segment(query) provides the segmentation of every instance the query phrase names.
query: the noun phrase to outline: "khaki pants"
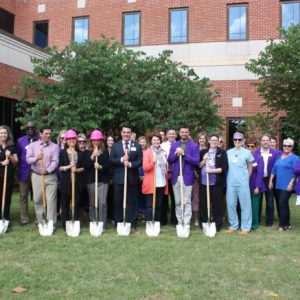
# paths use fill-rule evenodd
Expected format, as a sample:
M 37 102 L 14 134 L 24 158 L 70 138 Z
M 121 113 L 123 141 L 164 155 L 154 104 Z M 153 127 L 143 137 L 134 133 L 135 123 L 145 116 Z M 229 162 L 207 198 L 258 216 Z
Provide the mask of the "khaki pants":
M 47 208 L 47 220 L 53 220 L 53 223 L 56 224 L 57 218 L 57 176 L 54 172 L 53 174 L 44 175 L 45 181 L 45 189 Z M 43 221 L 43 215 L 42 192 L 42 176 L 32 172 L 32 182 L 33 194 L 35 206 L 36 218 L 38 222 Z
M 20 202 L 20 219 L 22 224 L 26 224 L 29 222 L 28 205 L 28 196 L 30 191 L 31 185 L 31 176 L 29 176 L 29 178 L 25 181 L 19 181 Z

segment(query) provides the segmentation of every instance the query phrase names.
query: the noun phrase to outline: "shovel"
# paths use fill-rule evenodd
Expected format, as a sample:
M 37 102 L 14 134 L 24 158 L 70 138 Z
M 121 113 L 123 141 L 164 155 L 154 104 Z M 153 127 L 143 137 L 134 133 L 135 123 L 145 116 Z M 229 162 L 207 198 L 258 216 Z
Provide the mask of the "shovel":
M 123 222 L 118 222 L 117 225 L 117 231 L 118 235 L 124 236 L 128 236 L 130 234 L 131 228 L 131 223 L 126 223 L 126 209 L 127 191 L 127 168 L 125 165 L 124 172 L 124 182 L 123 201 Z M 125 150 L 125 155 L 127 155 L 127 150 Z
M 147 236 L 152 237 L 158 236 L 160 232 L 160 222 L 155 222 L 155 215 L 156 197 L 156 162 L 154 162 L 154 189 L 153 193 L 152 210 L 152 221 L 147 221 L 146 224 L 146 232 Z
M 212 237 L 214 237 L 216 234 L 216 226 L 214 222 L 211 223 L 210 220 L 210 199 L 209 182 L 209 173 L 206 172 L 206 190 L 207 204 L 208 222 L 206 223 L 202 223 L 203 232 L 205 236 Z
M 71 171 L 71 198 L 72 220 L 68 221 L 66 221 L 66 232 L 68 236 L 75 237 L 79 236 L 80 230 L 80 221 L 76 221 L 74 220 L 75 194 L 75 173 Z M 74 161 L 74 146 L 71 151 L 72 161 L 73 163 Z
M 7 165 L 5 165 L 4 170 L 3 186 L 2 197 L 2 220 L 0 220 L 0 234 L 5 233 L 7 230 L 9 223 L 9 221 L 4 219 L 4 210 L 5 206 L 6 192 L 7 174 Z M 6 157 L 6 161 L 8 159 L 7 155 Z
M 40 235 L 43 236 L 51 236 L 53 233 L 54 226 L 53 225 L 53 220 L 47 220 L 47 213 L 46 202 L 45 183 L 45 175 L 42 174 L 41 176 L 42 194 L 43 214 L 43 220 L 40 221 L 38 225 Z M 43 171 L 44 167 L 43 158 L 41 161 L 41 168 Z
M 90 222 L 90 234 L 95 237 L 101 236 L 103 232 L 103 222 L 99 222 L 99 218 L 98 201 L 98 171 L 95 167 L 95 212 L 96 216 L 95 221 Z M 97 164 L 98 162 L 98 156 L 96 156 L 95 160 Z
M 183 187 L 183 183 L 182 164 L 182 156 L 180 153 L 179 157 L 180 169 L 179 181 L 180 179 L 180 195 L 181 205 L 182 223 L 177 225 L 176 224 L 176 228 L 177 236 L 181 238 L 185 238 L 189 237 L 190 231 L 190 225 L 185 225 L 184 222 L 184 206 Z

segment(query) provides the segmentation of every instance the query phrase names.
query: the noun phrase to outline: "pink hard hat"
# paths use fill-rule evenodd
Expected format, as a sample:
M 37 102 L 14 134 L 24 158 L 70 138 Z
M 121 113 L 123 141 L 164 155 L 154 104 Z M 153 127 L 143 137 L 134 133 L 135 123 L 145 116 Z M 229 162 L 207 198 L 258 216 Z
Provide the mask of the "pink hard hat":
M 92 131 L 92 132 L 90 136 L 90 139 L 93 140 L 97 140 L 104 139 L 104 137 L 103 133 L 99 130 L 96 130 Z
M 77 134 L 74 130 L 70 129 L 71 130 L 67 130 L 65 133 L 65 134 L 64 138 L 67 139 L 73 138 L 77 138 Z

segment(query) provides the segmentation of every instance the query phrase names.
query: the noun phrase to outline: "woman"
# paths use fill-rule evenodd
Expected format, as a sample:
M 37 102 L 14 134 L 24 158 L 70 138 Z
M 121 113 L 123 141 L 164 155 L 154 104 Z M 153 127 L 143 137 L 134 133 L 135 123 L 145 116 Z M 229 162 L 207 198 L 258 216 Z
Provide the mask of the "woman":
M 233 136 L 234 148 L 227 151 L 228 161 L 227 188 L 226 194 L 227 208 L 229 223 L 229 228 L 226 233 L 234 233 L 239 227 L 239 223 L 237 211 L 237 199 L 239 202 L 241 210 L 240 235 L 247 235 L 251 231 L 252 221 L 252 213 L 249 181 L 252 171 L 252 162 L 254 159 L 250 151 L 244 148 L 243 149 L 244 141 L 244 134 L 236 131 Z
M 75 150 L 77 134 L 74 130 L 71 129 L 65 132 L 66 146 L 59 154 L 59 171 L 61 172 L 60 185 L 59 187 L 61 196 L 61 209 L 62 207 L 61 221 L 63 229 L 66 230 L 66 221 L 71 219 L 69 214 L 70 208 L 70 204 L 72 192 L 72 183 L 71 179 L 73 173 L 75 176 L 75 199 L 74 208 L 75 214 L 74 216 L 75 220 L 79 220 L 78 205 L 80 196 L 82 191 L 83 181 L 83 174 L 84 170 L 83 165 L 83 155 L 81 151 Z
M 10 208 L 13 189 L 14 183 L 14 168 L 18 163 L 18 159 L 15 148 L 12 134 L 8 126 L 2 125 L 0 128 L 0 176 L 1 206 L 0 210 L 2 207 L 2 195 L 4 184 L 4 174 L 5 168 L 7 165 L 7 170 L 6 193 L 4 211 L 4 216 L 0 215 L 2 219 L 10 220 Z
M 168 194 L 167 175 L 167 159 L 165 151 L 161 148 L 162 136 L 158 133 L 153 133 L 151 140 L 151 147 L 143 152 L 143 164 L 144 176 L 142 186 L 142 191 L 146 198 L 146 221 L 151 221 L 152 219 L 153 197 L 154 189 L 156 189 L 156 198 L 155 213 L 154 220 L 160 222 L 161 216 L 161 207 L 163 199 L 164 194 Z M 154 187 L 154 171 L 156 175 L 156 181 Z
M 283 152 L 280 156 L 276 161 L 273 167 L 269 182 L 269 188 L 271 189 L 276 188 L 279 198 L 279 204 L 280 210 L 278 231 L 281 232 L 287 229 L 291 229 L 290 220 L 289 200 L 291 196 L 292 192 L 295 188 L 296 176 L 294 172 L 294 168 L 299 158 L 294 154 L 292 152 L 294 144 L 294 140 L 288 138 L 283 141 Z M 273 181 L 273 180 L 276 175 L 276 182 L 274 188 Z
M 192 210 L 194 217 L 194 224 L 195 226 L 199 226 L 199 211 L 200 207 L 199 198 L 200 189 L 199 182 L 199 170 L 197 167 L 195 170 L 195 175 L 196 179 L 193 185 L 192 192 Z M 206 149 L 207 149 L 208 141 L 207 136 L 204 132 L 200 132 L 197 136 L 197 142 L 199 146 L 199 151 Z
M 82 191 L 80 196 L 79 211 L 79 220 L 80 218 L 81 220 L 84 210 L 87 214 L 89 210 L 89 201 L 87 188 L 87 184 L 86 180 L 85 171 L 83 172 L 82 185 Z M 76 146 L 77 149 L 82 152 L 83 158 L 83 160 L 84 162 L 88 151 L 87 150 L 87 138 L 85 134 L 83 133 L 79 133 L 77 137 L 77 141 Z
M 259 206 L 260 200 L 262 193 L 266 191 L 263 179 L 264 173 L 264 164 L 263 157 L 257 152 L 255 152 L 256 148 L 256 141 L 252 140 L 249 140 L 247 146 L 247 147 L 251 153 L 254 157 L 254 159 L 252 163 L 252 172 L 249 183 L 250 187 L 251 198 L 252 214 L 252 224 L 251 229 L 254 230 L 258 228 L 259 224 Z
M 113 225 L 115 225 L 114 214 L 114 187 L 112 183 L 113 169 L 113 168 L 110 163 L 108 174 L 109 172 L 109 185 L 108 189 L 107 208 L 107 218 L 111 220 Z M 115 139 L 112 135 L 108 135 L 107 138 L 106 142 L 107 150 L 110 156 L 113 144 L 115 143 Z
M 142 192 L 142 184 L 144 175 L 144 171 L 142 166 L 138 168 L 139 177 L 140 179 L 139 186 L 138 205 L 138 213 L 141 213 L 142 215 L 142 219 L 144 219 L 144 215 L 146 211 L 146 198 L 144 194 Z M 144 136 L 140 136 L 137 140 L 137 144 L 138 142 L 141 146 L 143 154 L 146 149 L 147 151 L 149 145 L 148 144 L 147 138 Z
M 91 222 L 100 221 L 104 223 L 104 227 L 106 226 L 107 218 L 107 197 L 109 181 L 109 152 L 105 148 L 104 140 L 104 136 L 101 131 L 96 129 L 97 130 L 92 131 L 90 136 L 91 144 L 91 148 L 88 153 L 85 165 L 86 167 L 86 175 L 90 206 L 90 218 Z M 95 169 L 98 174 L 98 184 L 95 188 Z M 98 221 L 96 218 L 95 201 L 97 201 L 98 211 Z M 95 199 L 95 190 L 96 187 L 98 192 L 98 199 Z
M 216 224 L 216 228 L 219 233 L 223 224 L 223 205 L 222 200 L 224 185 L 226 174 L 228 167 L 228 161 L 226 152 L 222 149 L 218 148 L 219 142 L 219 136 L 216 134 L 211 134 L 209 138 L 209 149 L 202 149 L 200 152 L 200 166 L 201 170 L 200 183 L 200 219 L 202 223 L 207 223 L 208 219 L 207 210 L 207 185 L 209 185 L 210 197 L 212 204 L 212 213 L 213 219 Z M 207 172 L 209 175 L 209 182 L 206 181 Z

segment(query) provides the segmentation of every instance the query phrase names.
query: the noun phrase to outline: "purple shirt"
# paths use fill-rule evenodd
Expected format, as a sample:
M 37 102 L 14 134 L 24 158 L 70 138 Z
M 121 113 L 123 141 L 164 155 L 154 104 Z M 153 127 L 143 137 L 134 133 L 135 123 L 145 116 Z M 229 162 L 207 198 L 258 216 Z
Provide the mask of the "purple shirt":
M 250 188 L 250 192 L 253 193 L 255 188 L 259 188 L 259 192 L 265 192 L 266 188 L 264 184 L 263 178 L 264 170 L 264 162 L 262 157 L 256 152 L 255 152 L 253 156 L 254 156 L 254 160 L 252 163 L 252 173 L 249 182 Z
M 294 168 L 294 172 L 296 176 L 297 174 L 296 189 L 296 193 L 298 197 L 300 194 L 300 160 L 298 160 L 295 165 Z
M 30 143 L 38 140 L 40 138 L 37 136 L 31 138 L 27 135 L 24 136 L 18 139 L 16 147 L 17 148 L 18 164 L 18 179 L 23 182 L 27 181 L 30 175 L 30 166 L 26 161 L 26 157 L 27 147 Z
M 43 150 L 43 157 L 44 167 L 48 173 L 53 173 L 58 166 L 59 156 L 59 147 L 54 143 L 50 141 L 48 144 L 43 144 L 41 140 L 32 143 L 28 145 L 26 157 L 26 160 L 29 165 L 31 165 L 31 170 L 36 173 L 40 174 L 41 164 L 41 160 L 37 160 L 37 156 L 42 148 Z

